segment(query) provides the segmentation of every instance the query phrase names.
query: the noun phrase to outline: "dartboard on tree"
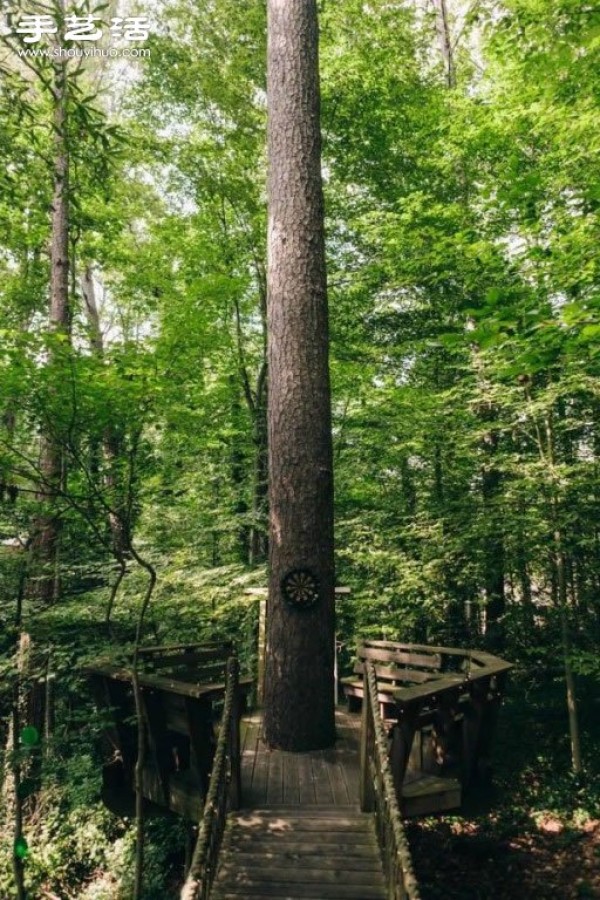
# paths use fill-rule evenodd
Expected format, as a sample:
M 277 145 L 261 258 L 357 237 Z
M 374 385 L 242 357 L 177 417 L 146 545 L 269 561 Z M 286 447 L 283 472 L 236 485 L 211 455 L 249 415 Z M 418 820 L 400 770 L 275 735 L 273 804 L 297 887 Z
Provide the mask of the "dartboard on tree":
M 319 599 L 319 587 L 318 580 L 314 573 L 309 569 L 305 568 L 298 568 L 289 571 L 282 579 L 281 584 L 282 593 L 285 600 L 292 606 L 298 609 L 308 609 L 314 606 Z

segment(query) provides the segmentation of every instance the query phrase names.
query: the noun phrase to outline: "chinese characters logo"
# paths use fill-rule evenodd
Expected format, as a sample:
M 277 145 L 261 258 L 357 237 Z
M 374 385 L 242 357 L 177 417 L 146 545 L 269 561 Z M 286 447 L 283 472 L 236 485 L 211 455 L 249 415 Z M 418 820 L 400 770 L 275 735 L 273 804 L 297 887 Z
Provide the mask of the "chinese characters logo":
M 65 19 L 64 33 L 60 34 L 61 40 L 69 40 L 77 42 L 99 41 L 107 30 L 113 38 L 121 39 L 127 42 L 138 42 L 146 40 L 149 34 L 149 26 L 147 17 L 138 16 L 120 17 L 112 17 L 109 25 L 104 24 L 98 16 L 90 15 L 81 16 L 73 15 L 67 15 Z M 58 34 L 58 25 L 51 15 L 22 15 L 5 34 L 21 35 L 24 43 L 31 44 L 40 42 L 44 36 Z

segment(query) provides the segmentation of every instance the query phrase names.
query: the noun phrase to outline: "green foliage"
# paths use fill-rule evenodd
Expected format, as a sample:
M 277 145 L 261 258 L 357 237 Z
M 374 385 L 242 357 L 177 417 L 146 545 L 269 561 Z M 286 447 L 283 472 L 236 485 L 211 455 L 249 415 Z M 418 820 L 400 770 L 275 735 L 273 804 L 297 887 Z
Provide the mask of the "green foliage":
M 321 3 L 321 64 L 334 427 L 338 582 L 353 588 L 337 605 L 344 666 L 358 636 L 488 644 L 498 598 L 500 642 L 533 693 L 559 703 L 563 613 L 571 646 L 565 649 L 583 695 L 584 752 L 591 775 L 581 786 L 568 777 L 566 725 L 535 729 L 541 749 L 524 764 L 514 816 L 518 825 L 547 810 L 570 821 L 598 812 L 588 684 L 598 684 L 599 607 L 600 283 L 598 264 L 600 193 L 599 12 L 578 0 L 479 2 L 460 25 L 451 7 L 458 84 L 448 90 L 439 59 L 434 23 L 408 3 Z M 71 336 L 47 329 L 53 129 L 49 66 L 33 77 L 3 63 L 0 106 L 0 539 L 26 541 L 39 517 L 51 511 L 60 519 L 61 602 L 45 609 L 26 589 L 21 623 L 38 646 L 51 646 L 60 677 L 58 731 L 39 794 L 44 817 L 29 815 L 27 878 L 66 896 L 114 899 L 131 891 L 132 829 L 101 810 L 95 741 L 101 724 L 84 702 L 78 667 L 103 652 L 118 652 L 104 625 L 110 587 L 115 581 L 114 519 L 128 520 L 134 545 L 159 571 L 146 634 L 166 640 L 235 639 L 246 672 L 256 664 L 257 603 L 243 589 L 265 582 L 265 424 L 266 183 L 265 4 L 239 0 L 170 0 L 163 10 L 170 27 L 151 35 L 152 58 L 124 88 L 102 81 L 93 67 L 69 68 L 70 217 L 72 261 Z M 14 674 L 15 618 L 28 554 L 0 546 L 0 672 Z M 128 657 L 147 577 L 125 553 L 126 576 L 115 599 L 112 622 L 120 653 Z M 41 496 L 39 434 L 59 444 L 67 476 L 59 496 Z M 150 823 L 147 896 L 166 897 L 169 837 Z M 96 288 L 98 323 L 89 315 L 79 280 L 87 270 Z M 10 893 L 10 846 L 4 841 L 1 857 L 0 893 Z M 6 743 L 10 691 L 0 686 L 1 740 Z M 558 563 L 566 570 L 566 599 L 560 597 Z

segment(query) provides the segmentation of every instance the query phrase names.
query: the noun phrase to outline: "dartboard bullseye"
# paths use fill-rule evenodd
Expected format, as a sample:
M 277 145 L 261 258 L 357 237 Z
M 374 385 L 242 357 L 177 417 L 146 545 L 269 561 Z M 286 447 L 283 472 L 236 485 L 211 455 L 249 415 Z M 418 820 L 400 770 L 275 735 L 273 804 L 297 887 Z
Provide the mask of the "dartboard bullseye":
M 281 584 L 282 593 L 285 600 L 292 606 L 298 609 L 308 609 L 315 605 L 319 599 L 319 588 L 318 579 L 311 570 L 304 568 L 290 570 L 282 579 Z

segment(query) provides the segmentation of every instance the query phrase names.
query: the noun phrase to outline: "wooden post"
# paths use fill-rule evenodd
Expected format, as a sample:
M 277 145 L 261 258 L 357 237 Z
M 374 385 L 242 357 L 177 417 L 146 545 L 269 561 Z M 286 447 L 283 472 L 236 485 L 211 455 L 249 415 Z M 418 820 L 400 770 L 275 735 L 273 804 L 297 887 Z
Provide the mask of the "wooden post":
M 143 713 L 146 721 L 146 734 L 152 763 L 162 795 L 164 806 L 170 809 L 169 765 L 172 761 L 170 757 L 170 750 L 166 725 L 166 717 L 161 693 L 154 690 L 148 690 L 140 689 L 140 695 Z
M 373 716 L 370 693 L 368 682 L 368 662 L 365 662 L 363 676 L 364 689 L 363 694 L 361 734 L 360 773 L 360 807 L 363 812 L 372 812 L 375 807 L 374 791 L 371 770 L 370 759 L 372 752 L 374 739 Z
M 261 599 L 259 603 L 259 623 L 258 646 L 257 686 L 257 703 L 258 707 L 262 707 L 264 699 L 264 685 L 265 667 L 266 645 L 266 599 Z
M 397 723 L 393 726 L 392 737 L 392 745 L 390 755 L 390 762 L 398 801 L 400 801 L 405 774 L 412 748 L 420 709 L 419 705 L 414 704 L 399 712 Z
M 466 788 L 475 773 L 476 768 L 482 721 L 488 694 L 490 679 L 486 679 L 481 682 L 475 682 L 470 685 L 470 702 L 464 711 L 462 731 L 463 744 L 462 753 L 462 785 Z
M 257 653 L 257 670 L 256 703 L 257 707 L 262 707 L 264 699 L 264 684 L 265 670 L 266 648 L 266 612 L 268 589 L 261 587 L 252 587 L 244 590 L 244 594 L 251 596 L 260 596 L 259 605 L 258 638 Z
M 338 647 L 337 634 L 334 637 L 334 705 L 337 706 L 338 702 L 339 679 L 338 666 Z
M 190 739 L 191 757 L 192 764 L 195 764 L 203 800 L 205 800 L 209 785 L 209 777 L 212 767 L 214 756 L 215 746 L 212 716 L 212 704 L 210 700 L 194 700 L 189 697 L 185 697 L 186 723 Z
M 233 701 L 230 726 L 231 730 L 230 737 L 231 782 L 230 797 L 230 805 L 233 810 L 239 809 L 241 804 L 241 758 L 240 735 L 240 720 L 241 716 L 240 709 L 239 680 L 239 664 L 236 658 L 228 668 L 228 677 L 233 678 Z
M 477 777 L 485 783 L 490 781 L 492 776 L 491 756 L 500 705 L 506 679 L 506 672 L 494 677 L 490 685 L 483 706 L 477 751 Z
M 337 631 L 334 637 L 334 705 L 337 706 L 339 699 L 339 673 L 338 650 L 338 646 Z M 351 588 L 346 586 L 340 586 L 335 588 L 335 597 L 336 601 L 343 595 L 349 595 L 351 592 Z M 336 605 L 336 623 L 337 621 L 337 603 Z

